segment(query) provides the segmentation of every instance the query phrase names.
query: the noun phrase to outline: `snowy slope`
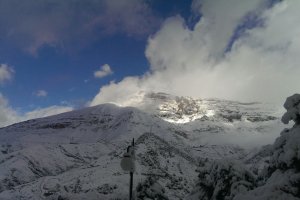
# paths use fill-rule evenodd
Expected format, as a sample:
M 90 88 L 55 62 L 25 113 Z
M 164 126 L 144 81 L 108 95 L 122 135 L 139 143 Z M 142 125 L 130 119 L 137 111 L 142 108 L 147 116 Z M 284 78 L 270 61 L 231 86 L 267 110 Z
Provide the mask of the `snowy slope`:
M 120 169 L 120 159 L 133 138 L 136 140 L 137 170 L 134 177 L 135 187 L 139 182 L 141 187 L 147 183 L 149 177 L 154 177 L 156 183 L 165 189 L 164 195 L 170 199 L 182 199 L 191 192 L 198 174 L 196 170 L 200 161 L 204 159 L 215 160 L 227 158 L 237 160 L 254 159 L 250 149 L 266 144 L 278 136 L 278 130 L 283 128 L 278 119 L 278 111 L 273 107 L 255 103 L 247 104 L 236 102 L 212 99 L 208 100 L 198 100 L 182 97 L 176 97 L 161 93 L 152 93 L 144 96 L 143 101 L 136 108 L 130 107 L 121 107 L 111 104 L 105 104 L 44 118 L 31 120 L 6 127 L 0 129 L 0 199 L 126 199 L 128 191 L 128 174 Z
M 267 148 L 271 150 L 267 155 L 269 162 L 259 175 L 261 176 L 259 183 L 256 187 L 249 191 L 240 194 L 236 196 L 235 200 L 268 199 L 279 199 L 300 200 L 300 94 L 295 94 L 289 97 L 288 97 L 284 105 L 286 111 L 281 120 L 283 123 L 287 124 L 291 121 L 294 123 L 292 128 L 288 129 L 284 129 L 281 133 L 280 137 L 277 138 L 273 144 Z M 264 152 L 266 149 L 262 149 Z

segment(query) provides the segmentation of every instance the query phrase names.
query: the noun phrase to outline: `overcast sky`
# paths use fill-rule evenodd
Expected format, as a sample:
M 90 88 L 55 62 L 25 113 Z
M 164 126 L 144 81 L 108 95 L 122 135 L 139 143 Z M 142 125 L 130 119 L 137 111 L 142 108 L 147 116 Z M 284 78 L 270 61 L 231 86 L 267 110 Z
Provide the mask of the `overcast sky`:
M 214 97 L 242 101 L 261 101 L 282 103 L 287 96 L 299 92 L 300 60 L 300 0 L 253 0 L 249 1 L 233 0 L 121 0 L 76 0 L 72 1 L 48 0 L 0 0 L 0 127 L 22 120 L 68 111 L 79 107 L 111 102 L 121 105 L 133 105 L 135 96 L 143 92 L 167 92 L 175 95 L 202 98 Z

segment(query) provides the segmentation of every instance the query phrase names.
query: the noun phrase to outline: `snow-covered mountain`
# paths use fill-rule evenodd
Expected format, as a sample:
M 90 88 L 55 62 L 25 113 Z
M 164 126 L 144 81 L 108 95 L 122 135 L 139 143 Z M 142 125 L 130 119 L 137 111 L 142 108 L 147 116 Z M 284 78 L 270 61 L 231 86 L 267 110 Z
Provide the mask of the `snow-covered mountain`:
M 136 142 L 136 158 L 137 169 L 134 176 L 134 182 L 136 190 L 136 196 L 141 199 L 151 198 L 151 194 L 160 194 L 162 199 L 184 199 L 193 191 L 199 174 L 197 170 L 199 163 L 208 162 L 225 159 L 229 159 L 245 163 L 249 169 L 259 173 L 268 161 L 269 151 L 265 154 L 257 148 L 263 145 L 271 144 L 279 134 L 283 127 L 279 120 L 280 113 L 274 105 L 257 103 L 245 103 L 213 99 L 194 99 L 186 97 L 177 97 L 162 93 L 150 93 L 143 96 L 143 100 L 135 107 L 121 107 L 111 104 L 104 104 L 79 110 L 39 119 L 29 120 L 0 129 L 0 199 L 127 199 L 129 175 L 120 168 L 120 161 L 127 147 L 134 137 Z

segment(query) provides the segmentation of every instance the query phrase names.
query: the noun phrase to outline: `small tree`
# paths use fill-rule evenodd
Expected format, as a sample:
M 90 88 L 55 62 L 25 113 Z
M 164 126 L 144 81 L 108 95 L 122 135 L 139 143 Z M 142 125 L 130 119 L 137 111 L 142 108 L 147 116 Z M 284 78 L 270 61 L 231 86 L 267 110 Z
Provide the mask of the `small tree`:
M 165 191 L 165 189 L 159 184 L 157 179 L 152 177 L 147 177 L 147 178 L 143 183 L 139 183 L 136 189 L 136 192 L 137 200 L 142 200 L 146 199 L 153 200 L 168 200 L 168 198 L 164 195 Z
M 285 124 L 288 124 L 292 119 L 295 123 L 295 127 L 296 126 L 300 125 L 300 94 L 295 94 L 287 98 L 285 104 L 284 102 L 284 107 L 287 111 L 286 112 L 283 116 L 282 118 L 282 122 Z
M 254 183 L 254 177 L 242 164 L 235 161 L 228 160 L 224 160 L 205 162 L 198 169 L 199 173 L 199 177 L 198 182 L 196 188 L 193 192 L 187 199 L 194 200 L 198 199 L 205 200 L 221 200 L 226 199 L 230 200 L 238 193 L 247 191 L 253 189 Z

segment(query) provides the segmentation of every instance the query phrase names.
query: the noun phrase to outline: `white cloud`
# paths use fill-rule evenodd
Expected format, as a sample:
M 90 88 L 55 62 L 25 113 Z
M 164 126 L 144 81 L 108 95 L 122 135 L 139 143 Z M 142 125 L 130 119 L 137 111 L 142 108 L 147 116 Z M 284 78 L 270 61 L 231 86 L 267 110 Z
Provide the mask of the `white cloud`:
M 202 1 L 202 17 L 192 30 L 187 27 L 183 18 L 177 16 L 166 20 L 159 31 L 149 39 L 146 54 L 151 66 L 150 71 L 140 77 L 128 77 L 117 83 L 113 82 L 101 88 L 99 92 L 92 101 L 91 105 L 107 102 L 114 102 L 122 105 L 136 95 L 141 91 L 160 91 L 180 95 L 204 98 L 209 97 L 214 97 L 244 101 L 256 101 L 283 102 L 286 97 L 299 91 L 300 58 L 299 54 L 300 50 L 300 26 L 298 26 L 300 15 L 300 1 L 289 0 L 278 3 L 273 7 L 268 9 L 264 8 L 264 1 L 248 1 L 230 0 L 231 4 L 226 5 L 224 10 L 216 0 L 212 1 Z M 228 53 L 223 50 L 229 42 L 236 28 L 243 20 L 247 13 L 258 10 L 264 26 L 258 26 L 244 32 L 234 43 L 232 48 Z
M 94 77 L 98 78 L 102 78 L 109 75 L 113 74 L 113 71 L 112 71 L 110 66 L 107 64 L 103 64 L 105 65 L 101 66 L 100 70 L 94 72 Z
M 7 99 L 0 93 L 0 127 L 1 127 L 17 122 L 19 118 L 18 115 L 18 113 L 9 106 L 8 103 Z
M 0 64 L 0 84 L 2 84 L 7 81 L 9 81 L 13 78 L 14 70 L 11 68 L 13 67 L 11 67 L 6 64 Z
M 43 90 L 39 90 L 34 94 L 38 97 L 46 97 L 48 95 L 47 91 Z
M 232 36 L 234 31 L 238 24 L 242 23 L 244 17 L 251 13 L 259 14 L 265 7 L 268 0 L 254 0 L 248 1 L 226 0 L 194 0 L 192 4 L 192 9 L 195 12 L 200 12 L 205 18 L 195 27 L 201 29 L 201 38 L 205 41 L 209 51 L 211 55 L 215 57 L 222 55 L 227 45 L 229 40 Z
M 25 113 L 22 114 L 13 109 L 9 104 L 8 100 L 0 93 L 0 127 L 2 127 L 10 125 L 19 122 L 31 119 L 49 116 L 73 110 L 73 108 L 69 106 L 51 106 L 49 107 L 36 109 L 32 111 Z

